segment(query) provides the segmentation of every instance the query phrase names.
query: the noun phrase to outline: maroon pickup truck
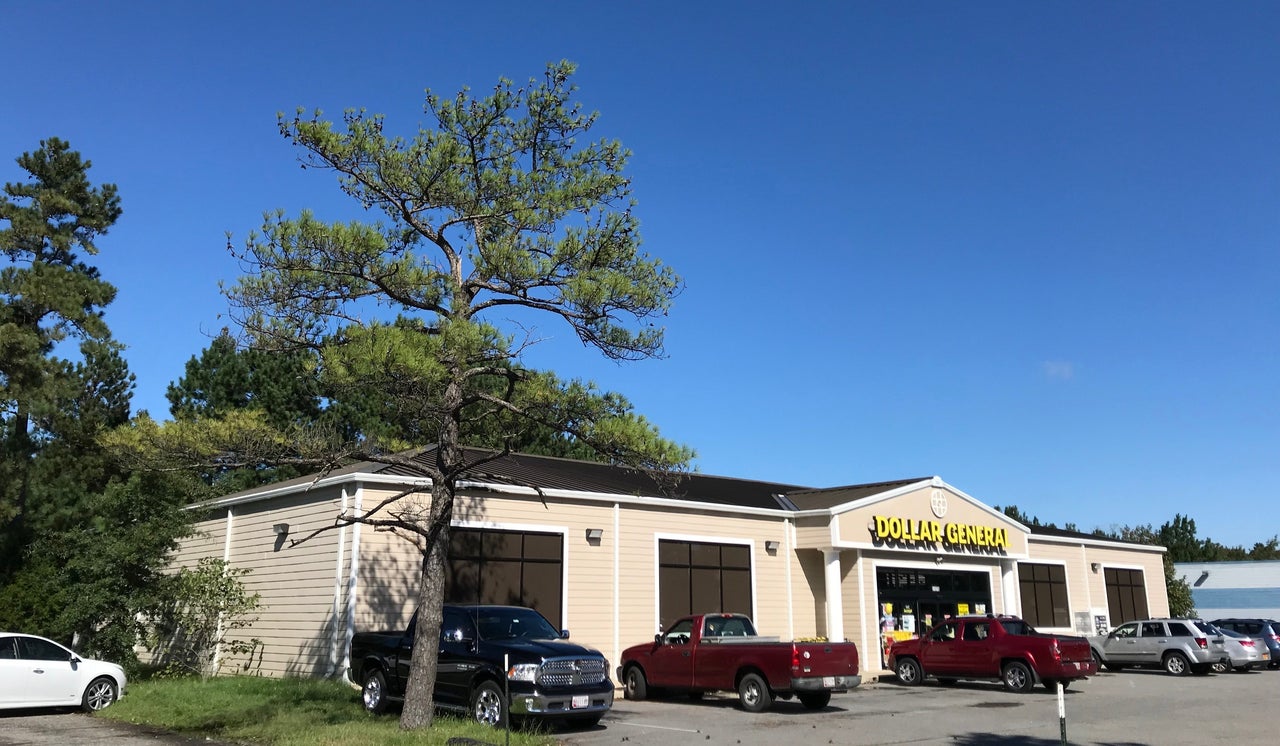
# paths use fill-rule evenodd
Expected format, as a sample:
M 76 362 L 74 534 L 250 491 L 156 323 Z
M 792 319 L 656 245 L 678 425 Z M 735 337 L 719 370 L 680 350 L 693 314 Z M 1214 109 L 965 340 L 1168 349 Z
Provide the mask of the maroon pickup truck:
M 1038 633 L 1023 620 L 1009 616 L 967 616 L 954 618 L 936 627 L 922 637 L 894 643 L 890 650 L 889 665 L 903 685 L 918 685 L 927 676 L 935 677 L 943 684 L 953 683 L 956 679 L 1000 679 L 1011 692 L 1029 692 L 1038 680 L 1052 690 L 1060 680 L 1065 688 L 1071 681 L 1094 675 L 1098 671 L 1088 641 L 1084 637 L 1062 636 Z
M 857 648 L 853 643 L 810 643 L 788 642 L 757 636 L 750 619 L 744 615 L 720 613 L 682 617 L 651 642 L 630 647 L 623 652 L 618 672 L 627 699 L 639 700 L 663 690 L 681 692 L 696 700 L 706 691 L 737 691 L 742 708 L 757 713 L 768 709 L 776 698 L 797 697 L 805 708 L 815 710 L 828 706 L 832 692 L 843 692 L 860 685 Z

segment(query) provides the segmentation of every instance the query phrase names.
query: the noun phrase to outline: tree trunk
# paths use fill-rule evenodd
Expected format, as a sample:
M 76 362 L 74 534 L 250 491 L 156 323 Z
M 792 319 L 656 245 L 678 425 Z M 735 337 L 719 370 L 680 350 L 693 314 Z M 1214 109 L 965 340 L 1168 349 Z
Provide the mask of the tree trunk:
M 453 496 L 451 485 L 437 484 L 432 487 L 432 519 L 440 515 L 444 519 L 436 523 L 440 530 L 433 532 L 423 559 L 421 583 L 417 601 L 418 614 L 410 670 L 400 724 L 401 729 L 408 730 L 430 727 L 434 716 L 434 690 L 437 674 L 438 652 L 446 581 L 449 526 Z

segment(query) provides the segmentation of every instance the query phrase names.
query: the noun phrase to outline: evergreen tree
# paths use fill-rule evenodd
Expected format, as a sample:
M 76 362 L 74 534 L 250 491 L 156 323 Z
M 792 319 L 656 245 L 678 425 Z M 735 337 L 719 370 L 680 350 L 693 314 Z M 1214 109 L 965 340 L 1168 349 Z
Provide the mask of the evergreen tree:
M 33 495 L 35 459 L 43 444 L 55 437 L 49 428 L 59 421 L 58 403 L 74 397 L 74 377 L 88 372 L 54 356 L 55 347 L 65 340 L 78 338 L 92 356 L 104 352 L 102 345 L 110 345 L 110 335 L 101 315 L 117 291 L 82 257 L 97 254 L 96 239 L 113 225 L 121 213 L 116 187 L 109 184 L 94 188 L 87 177 L 91 164 L 60 139 L 49 138 L 36 151 L 22 154 L 16 161 L 31 178 L 26 182 L 5 184 L 0 201 L 0 251 L 8 262 L 0 271 L 0 564 L 0 581 L 12 574 L 32 535 L 29 517 Z

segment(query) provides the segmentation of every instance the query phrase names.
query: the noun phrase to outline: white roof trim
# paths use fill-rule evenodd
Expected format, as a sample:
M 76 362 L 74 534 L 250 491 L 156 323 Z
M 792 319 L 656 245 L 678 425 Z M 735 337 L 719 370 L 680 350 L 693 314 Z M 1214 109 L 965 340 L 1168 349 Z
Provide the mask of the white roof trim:
M 1038 541 L 1076 545 L 1091 546 L 1163 553 L 1167 553 L 1167 548 L 1160 546 L 1156 546 L 1133 543 L 1128 543 L 1100 538 L 1063 537 L 1032 533 L 1028 538 L 1032 541 Z

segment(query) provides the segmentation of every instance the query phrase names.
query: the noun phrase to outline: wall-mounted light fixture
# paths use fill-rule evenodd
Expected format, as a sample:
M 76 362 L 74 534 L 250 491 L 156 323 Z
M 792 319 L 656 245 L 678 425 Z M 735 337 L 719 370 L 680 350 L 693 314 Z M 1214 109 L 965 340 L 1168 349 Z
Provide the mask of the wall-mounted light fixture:
M 1091 568 L 1094 573 L 1098 573 L 1101 568 L 1101 563 L 1095 562 L 1091 564 Z
M 593 543 L 599 543 L 602 539 L 603 533 L 603 529 L 599 528 L 589 528 L 585 530 L 586 541 Z
M 779 549 L 780 545 L 779 541 L 770 540 L 765 541 L 765 549 L 767 553 L 772 554 L 776 554 Z
M 275 523 L 272 528 L 275 535 L 282 536 L 289 534 L 290 527 L 288 523 Z

